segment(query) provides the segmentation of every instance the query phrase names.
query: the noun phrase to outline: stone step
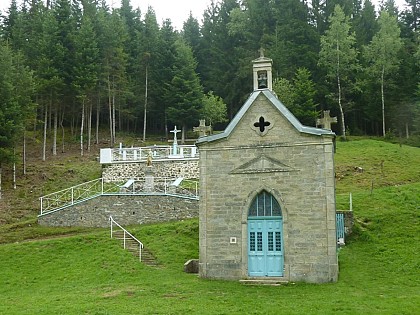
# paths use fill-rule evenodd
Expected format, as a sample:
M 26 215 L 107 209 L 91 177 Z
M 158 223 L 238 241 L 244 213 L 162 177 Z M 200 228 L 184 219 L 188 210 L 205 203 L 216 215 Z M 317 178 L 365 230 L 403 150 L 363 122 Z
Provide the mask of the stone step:
M 139 243 L 135 240 L 126 235 L 124 241 L 124 231 L 122 230 L 114 230 L 112 234 L 112 238 L 117 240 L 120 241 L 121 246 L 124 247 L 124 242 L 125 244 L 125 249 L 132 253 L 134 256 L 139 257 Z M 144 248 L 142 250 L 141 257 L 141 261 L 145 264 L 149 266 L 158 266 L 158 262 L 154 256 L 148 249 Z
M 157 266 L 159 265 L 156 259 L 152 253 L 146 248 L 143 248 L 142 253 L 142 262 L 149 266 Z
M 270 277 L 266 277 L 268 278 L 259 278 L 245 279 L 239 280 L 240 283 L 246 285 L 265 285 L 278 286 L 288 284 L 288 282 L 286 279 L 282 278 Z

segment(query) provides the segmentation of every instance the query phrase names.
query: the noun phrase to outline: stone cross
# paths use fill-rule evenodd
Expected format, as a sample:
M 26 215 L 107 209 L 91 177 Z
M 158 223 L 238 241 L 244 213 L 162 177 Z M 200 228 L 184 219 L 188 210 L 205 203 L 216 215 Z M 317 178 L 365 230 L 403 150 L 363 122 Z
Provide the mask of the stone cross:
M 317 119 L 316 121 L 316 125 L 318 126 L 322 126 L 322 128 L 326 129 L 331 130 L 331 124 L 333 123 L 337 123 L 337 117 L 330 117 L 330 111 L 328 110 L 324 111 L 323 112 L 323 118 Z
M 174 130 L 173 130 L 169 132 L 174 133 L 173 150 L 172 155 L 177 155 L 177 145 L 178 147 L 177 140 L 177 133 L 181 131 L 176 129 L 178 128 L 175 125 Z
M 197 127 L 193 127 L 193 131 L 195 132 L 199 132 L 199 136 L 206 136 L 207 132 L 210 132 L 211 130 L 211 126 L 206 126 L 205 124 L 205 120 L 203 119 L 204 120 L 199 120 L 199 126 Z
M 259 50 L 260 56 L 261 58 L 264 57 L 264 50 L 265 52 L 264 48 L 261 47 Z

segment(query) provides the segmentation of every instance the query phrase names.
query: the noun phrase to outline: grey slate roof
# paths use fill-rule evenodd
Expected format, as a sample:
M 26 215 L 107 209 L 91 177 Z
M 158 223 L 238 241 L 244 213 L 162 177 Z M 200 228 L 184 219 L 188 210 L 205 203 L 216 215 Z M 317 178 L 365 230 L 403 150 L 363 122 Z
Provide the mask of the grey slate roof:
M 258 90 L 253 92 L 239 111 L 223 132 L 218 134 L 207 136 L 201 137 L 195 142 L 198 144 L 207 142 L 211 142 L 225 138 L 229 137 L 232 132 L 258 96 L 262 93 L 295 128 L 301 133 L 314 135 L 319 136 L 325 135 L 335 137 L 335 133 L 330 130 L 325 129 L 306 126 L 302 125 L 299 121 L 286 107 L 271 91 L 267 89 L 262 90 Z

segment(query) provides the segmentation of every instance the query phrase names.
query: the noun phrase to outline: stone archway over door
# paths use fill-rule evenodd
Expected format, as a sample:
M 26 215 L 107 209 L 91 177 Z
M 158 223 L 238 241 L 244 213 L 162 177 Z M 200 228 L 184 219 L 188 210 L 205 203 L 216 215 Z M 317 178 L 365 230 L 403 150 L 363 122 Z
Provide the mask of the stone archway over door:
M 278 277 L 283 276 L 284 259 L 283 250 L 283 229 L 281 208 L 278 202 L 268 191 L 263 191 L 255 197 L 248 212 L 248 272 L 249 276 L 260 277 Z

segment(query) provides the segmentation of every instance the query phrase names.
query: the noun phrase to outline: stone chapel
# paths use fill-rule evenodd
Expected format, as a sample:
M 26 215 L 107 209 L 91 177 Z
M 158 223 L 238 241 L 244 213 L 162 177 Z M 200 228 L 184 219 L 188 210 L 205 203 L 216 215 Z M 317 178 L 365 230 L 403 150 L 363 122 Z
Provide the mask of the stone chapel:
M 272 60 L 262 54 L 253 63 L 253 81 L 254 91 L 224 131 L 219 134 L 201 137 L 196 141 L 200 151 L 199 164 L 200 176 L 199 226 L 200 230 L 199 249 L 199 273 L 201 277 L 224 279 L 272 279 L 318 283 L 337 281 L 338 273 L 335 196 L 334 161 L 334 144 L 335 134 L 330 130 L 303 126 L 272 92 Z

